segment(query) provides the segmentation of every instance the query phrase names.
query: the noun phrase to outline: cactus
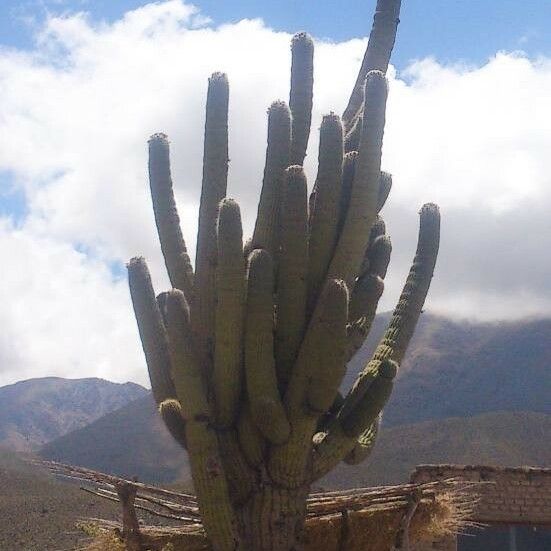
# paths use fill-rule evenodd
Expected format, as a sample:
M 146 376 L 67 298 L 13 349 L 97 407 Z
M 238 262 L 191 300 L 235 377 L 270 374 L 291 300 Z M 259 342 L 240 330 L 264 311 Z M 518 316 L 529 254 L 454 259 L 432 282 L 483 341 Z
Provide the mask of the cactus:
M 439 241 L 439 211 L 433 204 L 422 207 L 418 248 L 404 291 L 379 347 L 346 396 L 338 392 L 348 362 L 364 342 L 376 312 L 390 258 L 391 244 L 379 213 L 389 194 L 393 179 L 380 168 L 388 87 L 385 74 L 394 41 L 400 4 L 399 0 L 379 0 L 366 55 L 343 118 L 331 113 L 322 119 L 317 177 L 309 201 L 303 166 L 310 129 L 313 79 L 313 42 L 304 32 L 293 37 L 290 105 L 277 101 L 268 110 L 268 137 L 263 184 L 253 236 L 244 244 L 238 203 L 225 197 L 228 165 L 228 80 L 217 72 L 209 81 L 205 132 L 204 165 L 195 270 L 194 274 L 180 227 L 170 177 L 169 142 L 165 134 L 156 134 L 149 140 L 151 193 L 160 242 L 173 290 L 155 297 L 145 260 L 136 257 L 128 263 L 130 290 L 153 389 L 162 419 L 175 439 L 187 450 L 204 527 L 214 551 L 301 550 L 307 497 L 311 485 L 341 461 L 354 465 L 364 460 L 373 448 L 383 410 L 422 308 L 434 270 Z

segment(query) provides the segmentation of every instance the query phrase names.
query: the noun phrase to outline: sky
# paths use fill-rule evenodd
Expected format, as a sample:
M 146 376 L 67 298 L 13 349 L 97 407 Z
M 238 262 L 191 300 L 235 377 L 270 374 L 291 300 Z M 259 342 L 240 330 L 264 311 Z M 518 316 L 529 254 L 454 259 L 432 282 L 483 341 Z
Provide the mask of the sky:
M 335 2 L 198 0 L 194 5 L 178 0 L 154 2 L 118 1 L 4 0 L 0 8 L 0 256 L 2 263 L 0 286 L 0 386 L 24 378 L 53 375 L 72 377 L 97 376 L 113 380 L 146 383 L 146 371 L 127 289 L 125 262 L 137 254 L 148 258 L 157 291 L 168 286 L 156 237 L 148 192 L 146 144 L 149 135 L 160 130 L 170 135 L 177 200 L 189 249 L 194 250 L 201 175 L 202 131 L 207 77 L 216 70 L 228 72 L 230 83 L 230 159 L 229 192 L 241 204 L 246 234 L 252 232 L 262 173 L 266 131 L 266 108 L 273 100 L 288 97 L 290 56 L 289 42 L 293 32 L 306 29 L 316 38 L 314 116 L 306 167 L 310 183 L 315 178 L 319 123 L 324 112 L 343 110 L 367 42 L 375 1 L 350 1 L 344 10 Z M 551 138 L 551 34 L 551 4 L 546 0 L 508 1 L 404 0 L 396 49 L 388 76 L 390 87 L 382 166 L 394 175 L 394 188 L 383 214 L 395 247 L 381 309 L 389 310 L 398 296 L 414 251 L 419 207 L 427 200 L 439 203 L 443 215 L 441 254 L 426 309 L 444 315 L 486 321 L 551 315 Z

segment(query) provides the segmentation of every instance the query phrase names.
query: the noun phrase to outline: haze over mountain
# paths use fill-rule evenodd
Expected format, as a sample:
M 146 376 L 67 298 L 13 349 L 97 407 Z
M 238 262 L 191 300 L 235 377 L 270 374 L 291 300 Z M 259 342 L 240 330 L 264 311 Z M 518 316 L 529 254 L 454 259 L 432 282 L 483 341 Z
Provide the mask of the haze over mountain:
M 384 426 L 370 467 L 341 467 L 323 484 L 340 486 L 400 482 L 417 463 L 436 462 L 480 462 L 508 464 L 550 464 L 551 452 L 546 434 L 551 434 L 551 405 L 547 399 L 551 394 L 551 320 L 497 324 L 474 324 L 423 314 L 395 387 L 392 399 L 385 411 Z M 40 452 L 44 457 L 128 476 L 138 475 L 140 479 L 166 482 L 189 477 L 187 457 L 167 433 L 156 411 L 152 397 L 141 397 L 127 406 L 46 445 Z M 374 334 L 359 356 L 367 358 L 376 336 L 381 334 L 388 318 L 384 314 L 375 321 Z M 346 376 L 349 385 L 362 361 L 356 360 Z
M 74 379 L 73 380 L 53 377 L 26 380 L 0 388 L 0 445 L 15 451 L 30 451 L 64 434 L 84 426 L 108 413 L 118 409 L 148 392 L 144 387 L 131 382 L 119 384 L 96 378 Z

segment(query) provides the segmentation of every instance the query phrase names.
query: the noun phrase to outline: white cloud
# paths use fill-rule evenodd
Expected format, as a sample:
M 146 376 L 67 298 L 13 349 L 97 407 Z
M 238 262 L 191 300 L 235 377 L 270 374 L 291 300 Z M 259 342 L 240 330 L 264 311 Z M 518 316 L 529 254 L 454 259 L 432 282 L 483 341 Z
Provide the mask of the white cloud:
M 3 335 L 0 345 L 0 384 L 33 375 L 99 375 L 118 380 L 130 378 L 145 382 L 145 371 L 124 280 L 113 279 L 108 266 L 142 253 L 150 260 L 159 289 L 167 285 L 156 239 L 148 195 L 146 145 L 149 134 L 164 130 L 171 138 L 174 175 L 184 229 L 190 250 L 194 248 L 201 171 L 203 114 L 208 74 L 218 69 L 230 74 L 230 194 L 240 201 L 248 233 L 253 225 L 262 174 L 266 127 L 266 108 L 272 100 L 288 96 L 291 35 L 270 30 L 260 19 L 213 27 L 194 7 L 177 0 L 147 4 L 111 24 L 90 22 L 84 14 L 49 18 L 40 32 L 33 51 L 0 50 L 0 169 L 9 171 L 28 198 L 29 215 L 16 227 L 4 220 L 0 236 L 5 276 L 0 288 Z M 395 249 L 384 307 L 392 307 L 413 253 L 419 205 L 428 200 L 440 203 L 443 215 L 442 253 L 428 308 L 485 319 L 551 313 L 550 265 L 545 253 L 550 247 L 551 172 L 549 126 L 551 118 L 551 60 L 529 60 L 518 54 L 499 53 L 482 67 L 444 66 L 431 59 L 419 61 L 397 79 L 392 73 L 383 166 L 394 173 L 395 188 L 385 212 Z M 311 181 L 315 174 L 317 133 L 322 113 L 343 109 L 366 43 L 355 39 L 344 43 L 316 43 L 315 110 L 307 166 Z

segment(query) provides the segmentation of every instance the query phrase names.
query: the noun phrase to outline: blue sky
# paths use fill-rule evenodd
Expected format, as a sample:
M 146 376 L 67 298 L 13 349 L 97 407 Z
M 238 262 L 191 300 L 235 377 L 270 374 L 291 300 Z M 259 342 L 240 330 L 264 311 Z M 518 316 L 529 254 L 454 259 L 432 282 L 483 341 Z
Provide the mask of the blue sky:
M 551 51 L 551 0 L 403 0 L 402 5 L 402 22 L 398 42 L 393 59 L 398 68 L 402 68 L 412 59 L 433 55 L 441 62 L 465 61 L 475 63 L 483 62 L 497 51 L 522 49 L 532 57 Z M 216 23 L 234 22 L 243 18 L 261 17 L 276 30 L 294 31 L 305 29 L 319 37 L 338 41 L 366 35 L 369 31 L 375 0 L 348 0 L 342 9 L 337 2 L 322 2 L 318 0 L 198 0 L 193 3 Z M 2 0 L 0 11 L 0 43 L 10 46 L 31 47 L 33 38 L 28 25 L 32 19 L 40 21 L 47 9 L 55 13 L 85 10 L 96 20 L 114 21 L 127 11 L 146 4 L 144 0 Z

